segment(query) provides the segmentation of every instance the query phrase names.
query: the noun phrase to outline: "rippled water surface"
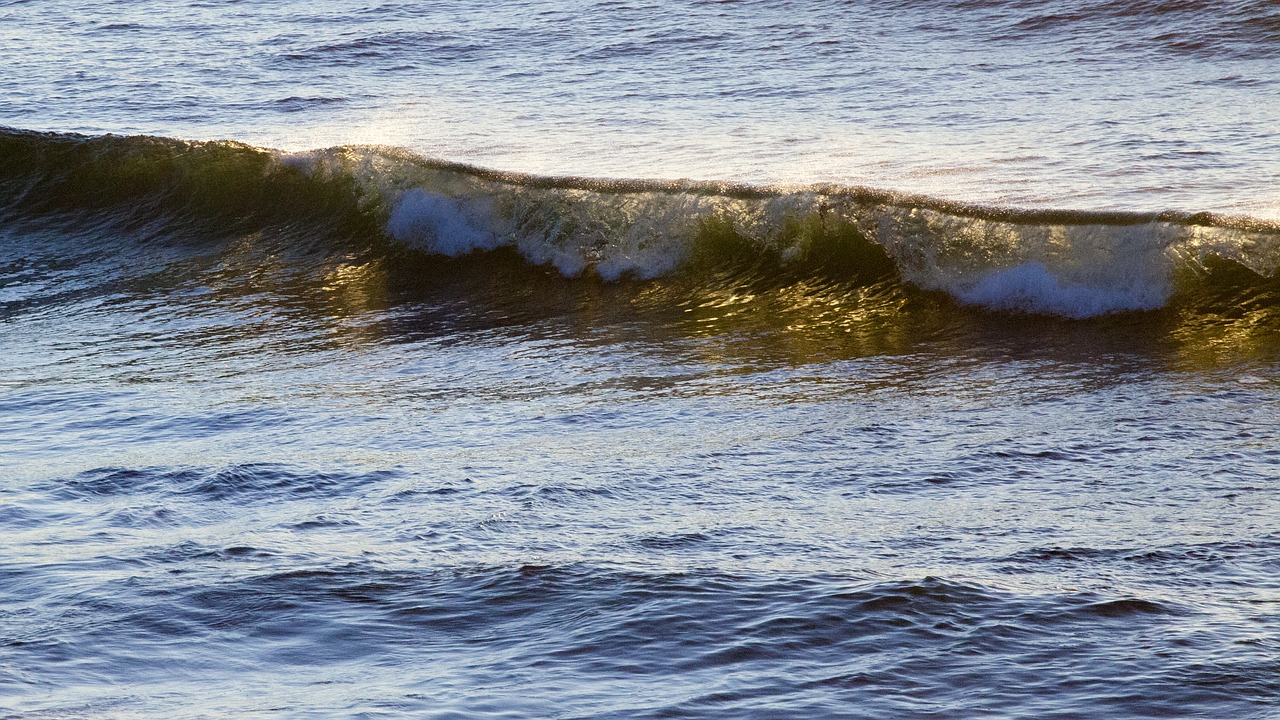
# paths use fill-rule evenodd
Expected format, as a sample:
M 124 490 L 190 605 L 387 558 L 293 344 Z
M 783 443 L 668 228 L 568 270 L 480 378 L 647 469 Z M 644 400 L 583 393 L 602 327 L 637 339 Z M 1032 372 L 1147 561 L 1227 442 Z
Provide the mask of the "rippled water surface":
M 369 142 L 406 146 L 432 156 L 533 173 L 802 183 L 839 182 L 926 193 L 977 202 L 1087 209 L 1208 210 L 1280 217 L 1280 73 L 1280 12 L 1270 0 L 1123 0 L 947 0 L 868 2 L 686 0 L 678 3 L 517 1 L 403 3 L 352 1 L 146 2 L 41 0 L 0 4 L 0 60 L 9 71 L 0 87 L 0 124 L 28 128 L 238 140 L 294 149 Z
M 749 280 L 596 282 L 540 271 L 506 251 L 448 260 L 271 227 L 249 234 L 130 227 L 82 213 L 69 221 L 10 221 L 4 232 L 2 447 L 3 704 L 23 716 L 286 717 L 1268 717 L 1280 692 L 1278 398 L 1280 344 L 1273 330 L 1186 307 L 1090 321 L 990 315 L 914 290 Z

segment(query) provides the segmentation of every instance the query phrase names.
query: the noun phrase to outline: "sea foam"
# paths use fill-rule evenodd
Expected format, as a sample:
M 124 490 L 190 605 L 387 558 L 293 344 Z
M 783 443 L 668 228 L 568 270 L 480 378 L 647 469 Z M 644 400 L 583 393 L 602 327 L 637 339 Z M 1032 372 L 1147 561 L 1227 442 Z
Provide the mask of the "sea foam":
M 953 295 L 963 303 L 999 310 L 1059 315 L 1070 318 L 1080 319 L 1121 311 L 1150 310 L 1163 306 L 1171 293 L 1169 284 L 1157 281 L 1136 281 L 1120 287 L 1092 286 L 1061 281 L 1040 262 L 1030 262 L 1015 267 L 992 272 L 970 287 L 952 290 Z

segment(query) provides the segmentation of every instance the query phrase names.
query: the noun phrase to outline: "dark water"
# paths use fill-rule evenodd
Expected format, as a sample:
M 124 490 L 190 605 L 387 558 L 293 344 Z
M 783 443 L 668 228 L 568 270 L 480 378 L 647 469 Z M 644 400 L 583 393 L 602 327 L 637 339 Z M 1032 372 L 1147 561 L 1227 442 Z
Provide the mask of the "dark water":
M 867 6 L 800 3 L 299 5 L 256 1 L 192 3 L 0 3 L 0 125 L 0 144 L 0 713 L 16 718 L 1272 718 L 1280 716 L 1280 232 L 1274 219 L 1275 9 L 1271 3 L 937 2 Z M 953 152 L 971 169 L 952 175 L 912 174 Z M 230 137 L 291 149 L 139 136 Z M 891 125 L 917 140 L 866 145 Z M 504 173 L 424 158 L 492 162 Z M 1001 166 L 1025 145 L 1044 153 Z

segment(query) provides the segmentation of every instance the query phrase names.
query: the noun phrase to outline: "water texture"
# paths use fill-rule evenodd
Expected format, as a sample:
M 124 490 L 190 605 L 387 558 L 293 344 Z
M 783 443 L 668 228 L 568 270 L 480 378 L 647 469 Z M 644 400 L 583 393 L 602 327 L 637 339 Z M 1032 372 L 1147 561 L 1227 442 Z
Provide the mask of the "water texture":
M 428 156 L 535 174 L 799 183 L 831 182 L 929 194 L 971 202 L 1080 209 L 1214 211 L 1278 218 L 1280 84 L 1276 71 L 1280 11 L 1269 0 L 1123 0 L 945 0 L 873 2 L 557 2 L 553 1 L 390 3 L 351 1 L 145 2 L 44 0 L 0 4 L 0 61 L 9 70 L 0 89 L 0 124 L 33 129 L 237 140 L 294 150 L 349 144 L 401 145 Z
M 0 410 L 0 718 L 1185 718 L 1269 720 L 1280 715 L 1280 230 L 1276 223 L 1276 8 L 1265 2 L 525 3 L 55 2 L 0 2 Z

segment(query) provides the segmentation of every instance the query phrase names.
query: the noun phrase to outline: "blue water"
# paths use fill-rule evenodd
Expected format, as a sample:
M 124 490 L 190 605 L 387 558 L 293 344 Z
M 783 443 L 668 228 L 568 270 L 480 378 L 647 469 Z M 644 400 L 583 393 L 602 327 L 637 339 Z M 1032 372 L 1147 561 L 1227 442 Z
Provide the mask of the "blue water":
M 0 60 L 8 70 L 0 92 L 0 120 L 11 127 L 237 140 L 298 150 L 345 143 L 405 146 L 431 156 L 541 174 L 805 183 L 838 182 L 934 194 L 962 200 L 1087 209 L 1208 210 L 1280 217 L 1280 82 L 1277 77 L 1278 10 L 1270 1 L 1132 0 L 1104 4 L 1090 0 L 943 0 L 839 3 L 687 0 L 679 3 L 518 1 L 405 3 L 326 0 L 315 2 L 142 2 L 41 0 L 0 5 Z
M 0 10 L 0 386 L 0 716 L 19 718 L 1272 718 L 1280 716 L 1280 258 L 1276 7 L 1262 2 L 592 3 L 303 4 L 247 0 L 227 3 L 8 2 Z

